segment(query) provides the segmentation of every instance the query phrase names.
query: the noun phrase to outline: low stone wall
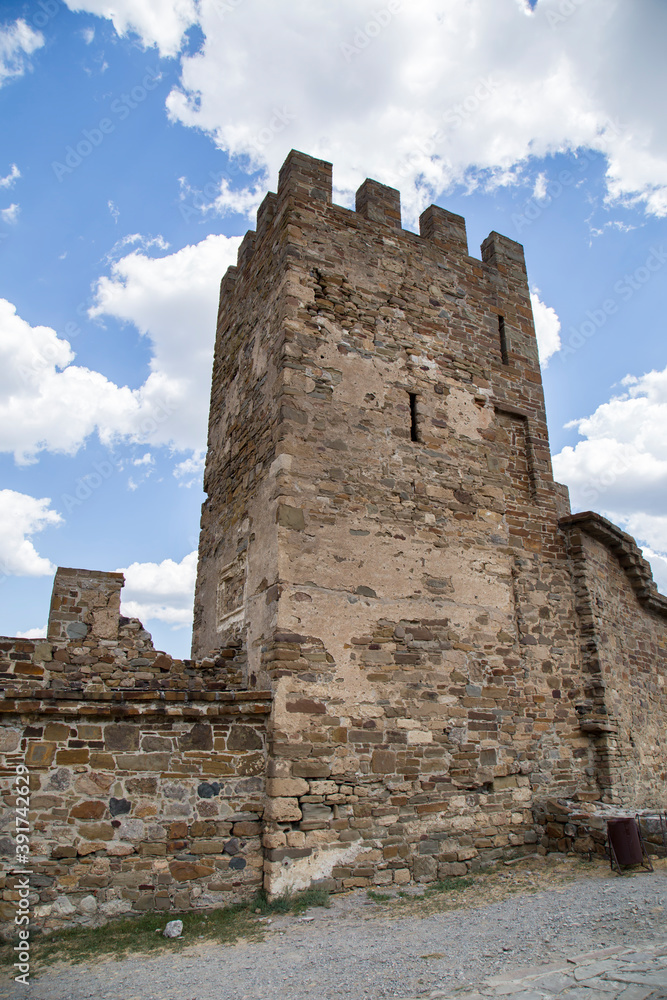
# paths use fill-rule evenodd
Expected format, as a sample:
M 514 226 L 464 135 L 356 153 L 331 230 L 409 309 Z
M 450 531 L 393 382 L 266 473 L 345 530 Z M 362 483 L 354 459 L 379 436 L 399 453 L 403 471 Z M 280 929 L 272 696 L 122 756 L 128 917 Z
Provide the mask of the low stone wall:
M 0 687 L 10 694 L 17 691 L 48 689 L 62 691 L 97 693 L 109 691 L 187 690 L 193 692 L 201 691 L 239 689 L 244 687 L 245 652 L 241 644 L 225 647 L 198 661 L 180 660 L 154 649 L 150 635 L 136 619 L 121 618 L 117 638 L 101 639 L 95 636 L 54 641 L 43 639 L 30 640 L 11 637 L 0 637 Z
M 533 811 L 538 844 L 544 850 L 564 853 L 573 852 L 580 854 L 606 856 L 607 822 L 613 819 L 638 816 L 642 833 L 647 850 L 651 853 L 664 856 L 666 852 L 662 835 L 659 814 L 652 810 L 633 811 L 601 803 L 585 803 L 550 798 L 535 804 Z
M 150 910 L 179 911 L 217 906 L 247 898 L 262 886 L 263 851 L 261 842 L 266 762 L 266 721 L 270 706 L 269 693 L 207 692 L 192 700 L 185 692 L 129 692 L 94 696 L 41 690 L 0 701 L 0 777 L 4 803 L 0 847 L 5 873 L 14 861 L 14 776 L 20 763 L 28 766 L 30 787 L 31 908 L 35 926 L 48 930 L 77 923 L 97 925 L 114 916 Z M 11 935 L 18 896 L 15 878 L 1 875 L 0 932 Z

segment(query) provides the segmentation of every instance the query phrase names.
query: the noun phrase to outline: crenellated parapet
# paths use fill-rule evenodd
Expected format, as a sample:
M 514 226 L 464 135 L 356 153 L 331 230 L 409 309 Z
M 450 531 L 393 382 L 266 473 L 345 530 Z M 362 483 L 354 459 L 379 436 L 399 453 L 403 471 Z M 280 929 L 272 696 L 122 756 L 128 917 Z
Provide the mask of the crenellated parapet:
M 312 212 L 325 213 L 332 208 L 339 216 L 343 209 L 333 203 L 333 165 L 292 149 L 280 170 L 277 194 L 269 192 L 258 209 L 256 229 L 247 233 L 238 251 L 238 268 L 242 270 L 251 259 L 255 248 L 271 227 L 272 223 L 291 205 L 298 205 Z M 400 191 L 367 177 L 356 192 L 354 213 L 347 214 L 350 225 L 355 224 L 355 218 L 402 233 L 416 247 L 415 234 L 402 228 Z M 468 249 L 465 218 L 436 205 L 431 205 L 421 215 L 419 221 L 419 236 L 424 242 L 440 249 L 450 260 L 468 257 Z M 526 269 L 522 245 L 492 231 L 481 246 L 481 261 L 513 282 L 526 282 Z

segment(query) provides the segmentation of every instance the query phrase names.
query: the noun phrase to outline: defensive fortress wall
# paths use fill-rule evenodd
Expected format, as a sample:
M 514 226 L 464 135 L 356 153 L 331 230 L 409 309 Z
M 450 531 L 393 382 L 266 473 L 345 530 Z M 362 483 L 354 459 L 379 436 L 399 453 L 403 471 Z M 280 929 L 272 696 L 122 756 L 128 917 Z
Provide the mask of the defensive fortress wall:
M 6 874 L 16 862 L 15 776 L 18 765 L 27 764 L 30 785 L 31 911 L 36 925 L 49 929 L 77 922 L 96 924 L 114 916 L 154 909 L 170 911 L 223 905 L 249 896 L 262 886 L 261 819 L 264 805 L 267 718 L 271 703 L 270 692 L 244 691 L 242 653 L 238 646 L 223 648 L 196 663 L 176 660 L 155 650 L 140 621 L 119 616 L 122 575 L 61 568 L 56 574 L 47 636 L 44 640 L 0 639 L 0 770 L 3 796 L 0 847 L 3 862 L 0 925 L 11 934 L 16 910 L 16 879 Z
M 52 925 L 61 908 L 88 920 L 132 908 L 211 906 L 263 887 L 274 893 L 315 883 L 333 888 L 424 881 L 462 873 L 508 851 L 591 849 L 583 820 L 571 837 L 545 802 L 568 801 L 581 812 L 600 802 L 625 810 L 667 807 L 667 606 L 633 540 L 596 513 L 570 515 L 566 489 L 553 481 L 538 356 L 522 247 L 494 232 L 483 242 L 480 259 L 468 255 L 464 219 L 433 205 L 422 214 L 419 235 L 401 228 L 400 193 L 368 179 L 357 192 L 355 212 L 333 204 L 331 165 L 292 151 L 281 170 L 277 194 L 269 193 L 222 284 L 216 339 L 191 662 L 156 653 L 139 622 L 119 618 L 119 575 L 59 570 L 46 642 L 6 639 L 3 648 L 6 771 L 28 755 L 34 789 L 34 853 L 40 867 L 39 918 Z

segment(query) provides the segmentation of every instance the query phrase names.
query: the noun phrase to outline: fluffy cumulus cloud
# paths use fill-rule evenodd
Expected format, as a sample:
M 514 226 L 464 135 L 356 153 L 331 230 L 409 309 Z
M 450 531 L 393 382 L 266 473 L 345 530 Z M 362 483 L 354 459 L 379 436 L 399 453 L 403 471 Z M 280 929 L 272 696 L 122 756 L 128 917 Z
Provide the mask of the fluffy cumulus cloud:
M 262 0 L 67 0 L 69 8 L 110 18 L 119 34 L 135 32 L 145 45 L 156 45 L 164 56 L 181 54 L 182 80 L 167 98 L 172 119 L 207 132 L 227 152 L 272 182 L 290 146 L 334 161 L 338 197 L 345 202 L 367 174 L 402 189 L 406 218 L 413 221 L 425 205 L 457 182 L 469 186 L 513 183 L 531 158 L 565 150 L 592 149 L 606 156 L 609 199 L 642 203 L 651 214 L 667 215 L 667 138 L 662 122 L 667 66 L 662 51 L 667 22 L 667 7 L 662 0 L 538 0 L 339 0 L 335 5 L 298 0 L 285 4 Z M 254 181 L 245 197 L 222 182 L 218 209 L 244 204 L 251 213 L 256 205 Z M 197 51 L 182 51 L 186 31 L 196 23 L 203 39 Z M 536 198 L 545 185 L 537 175 Z
M 140 251 L 131 252 L 113 265 L 110 276 L 99 280 L 96 292 L 96 302 L 90 314 L 94 317 L 112 316 L 121 321 L 133 323 L 151 342 L 151 371 L 140 391 L 143 400 L 168 418 L 145 435 L 145 441 L 156 444 L 169 444 L 178 449 L 198 451 L 205 444 L 213 345 L 220 279 L 228 266 L 235 263 L 240 238 L 211 235 L 200 243 L 162 257 L 151 257 Z
M 12 187 L 16 180 L 20 178 L 21 174 L 16 164 L 11 164 L 11 166 L 8 174 L 0 178 L 0 188 L 8 188 Z
M 561 348 L 560 332 L 561 326 L 559 318 L 555 310 L 544 303 L 540 297 L 540 291 L 537 287 L 531 290 L 531 301 L 533 312 L 540 359 L 542 367 L 547 367 L 550 358 Z
M 60 524 L 63 520 L 58 513 L 50 508 L 50 498 L 37 499 L 31 496 L 8 489 L 2 489 L 0 493 L 0 572 L 5 575 L 30 576 L 44 576 L 55 572 L 55 566 L 46 558 L 39 555 L 31 539 L 32 536 L 48 527 Z
M 20 207 L 17 203 L 13 203 L 6 208 L 0 210 L 0 217 L 3 222 L 11 224 L 16 223 L 20 211 Z
M 13 452 L 18 463 L 31 462 L 40 450 L 74 454 L 95 431 L 104 445 L 124 440 L 197 452 L 205 443 L 210 374 L 219 280 L 226 267 L 235 260 L 239 239 L 211 235 L 198 245 L 186 247 L 176 253 L 156 258 L 136 250 L 113 264 L 110 276 L 99 280 L 92 315 L 101 319 L 107 315 L 133 324 L 151 341 L 152 357 L 148 377 L 138 389 L 117 385 L 100 373 L 72 363 L 75 356 L 69 343 L 49 327 L 31 327 L 7 300 L 0 300 L 0 450 Z
M 44 45 L 44 37 L 41 32 L 33 30 L 23 19 L 19 19 L 12 23 L 0 26 L 0 87 L 12 78 L 22 76 L 29 64 L 28 57 L 37 49 Z
M 601 511 L 647 546 L 647 558 L 651 559 L 661 586 L 667 588 L 666 558 L 667 554 L 667 440 L 664 431 L 667 421 L 667 368 L 661 371 L 652 371 L 640 377 L 628 376 L 623 381 L 625 391 L 597 408 L 591 416 L 573 422 L 583 439 L 573 447 L 566 447 L 553 459 L 556 478 L 569 485 L 574 509 L 592 509 Z
M 613 199 L 642 202 L 650 213 L 667 215 L 667 137 L 662 126 L 662 98 L 667 70 L 661 47 L 667 23 L 667 7 L 659 0 L 647 0 L 631 5 L 618 0 L 541 0 L 536 6 L 515 0 L 382 0 L 340 0 L 334 7 L 305 0 L 280 5 L 269 0 L 200 0 L 198 20 L 204 39 L 198 51 L 183 55 L 181 84 L 167 98 L 171 118 L 210 134 L 219 147 L 266 174 L 272 183 L 290 146 L 334 161 L 338 199 L 346 201 L 367 174 L 402 189 L 406 217 L 414 219 L 421 208 L 456 182 L 470 186 L 512 183 L 531 159 L 566 150 L 589 148 L 606 156 L 609 197 Z M 132 4 L 133 10 L 150 6 L 146 1 Z M 229 198 L 223 189 L 221 208 Z M 589 38 L 597 38 L 593 54 Z
M 192 611 L 197 562 L 197 550 L 186 555 L 179 563 L 167 558 L 159 563 L 148 562 L 142 563 L 136 562 L 117 571 L 125 574 L 125 585 L 122 592 L 122 614 L 138 618 L 144 623 L 153 620 L 162 621 L 175 627 L 190 626 L 192 622 Z
M 47 626 L 45 625 L 41 627 L 32 628 L 22 632 L 21 631 L 17 632 L 17 638 L 34 639 L 44 638 L 47 633 Z
M 180 50 L 184 33 L 196 20 L 196 9 L 195 0 L 112 0 L 65 0 L 69 9 L 76 12 L 84 11 L 110 19 L 118 35 L 136 34 L 145 46 L 157 46 L 162 56 L 175 56 Z

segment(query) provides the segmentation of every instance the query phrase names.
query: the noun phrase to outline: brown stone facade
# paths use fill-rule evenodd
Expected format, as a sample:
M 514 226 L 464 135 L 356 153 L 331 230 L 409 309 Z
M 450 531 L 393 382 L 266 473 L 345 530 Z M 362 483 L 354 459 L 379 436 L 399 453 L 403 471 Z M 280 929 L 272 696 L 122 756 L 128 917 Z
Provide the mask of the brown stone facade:
M 30 789 L 31 913 L 36 925 L 48 930 L 76 922 L 95 925 L 115 916 L 155 909 L 170 912 L 217 906 L 247 898 L 262 887 L 264 856 L 262 837 L 270 692 L 248 691 L 242 688 L 243 654 L 238 646 L 225 647 L 196 662 L 176 660 L 156 650 L 140 622 L 118 615 L 122 575 L 63 569 L 56 574 L 47 638 L 43 640 L 0 639 L 0 773 L 2 797 L 0 929 L 12 933 L 17 898 L 15 805 L 17 767 L 27 765 Z
M 504 853 L 553 849 L 556 820 L 543 803 L 610 803 L 620 809 L 666 807 L 666 599 L 659 596 L 633 540 L 595 514 L 570 516 L 566 489 L 553 481 L 538 356 L 522 247 L 494 232 L 483 242 L 480 259 L 468 255 L 464 219 L 433 205 L 422 214 L 419 235 L 401 228 L 400 193 L 370 180 L 360 187 L 354 211 L 332 204 L 332 165 L 293 151 L 281 170 L 277 194 L 269 193 L 222 284 L 216 339 L 191 662 L 156 653 L 140 623 L 118 618 L 119 575 L 58 571 L 47 642 L 2 641 L 8 770 L 30 753 L 39 829 L 34 848 L 49 882 L 39 889 L 42 920 L 52 926 L 65 896 L 79 919 L 100 920 L 118 908 L 209 906 L 248 894 L 262 883 L 271 894 L 316 883 L 334 888 L 424 881 L 464 872 Z M 113 746 L 118 731 L 132 746 Z M 111 815 L 122 799 L 130 811 Z

